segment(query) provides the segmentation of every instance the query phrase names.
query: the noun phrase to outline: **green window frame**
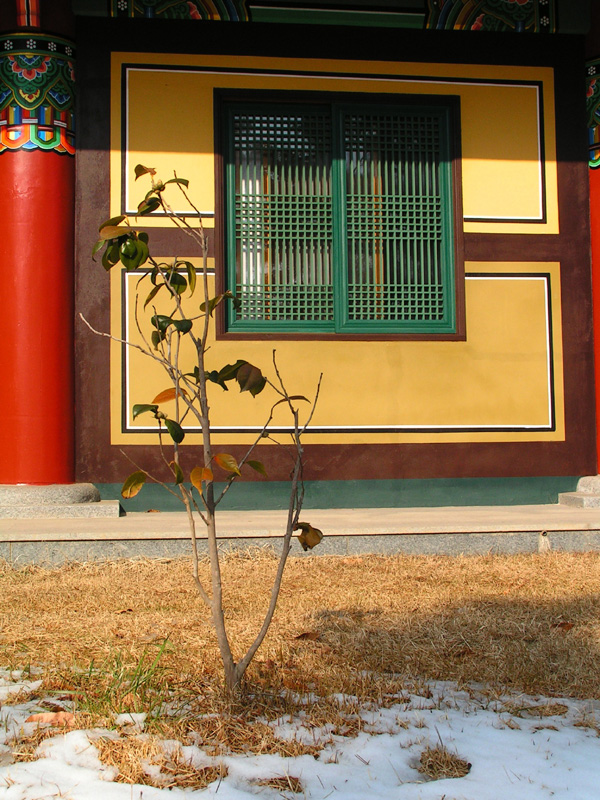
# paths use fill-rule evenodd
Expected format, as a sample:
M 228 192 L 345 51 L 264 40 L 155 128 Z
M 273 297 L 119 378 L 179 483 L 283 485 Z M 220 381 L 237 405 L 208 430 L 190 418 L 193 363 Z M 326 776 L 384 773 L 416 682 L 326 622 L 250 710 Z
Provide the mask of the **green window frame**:
M 355 96 L 285 98 L 261 97 L 222 100 L 221 127 L 224 180 L 224 239 L 226 286 L 240 302 L 227 304 L 225 330 L 243 333 L 457 335 L 462 268 L 458 263 L 456 169 L 458 100 L 451 97 L 397 97 L 376 102 Z

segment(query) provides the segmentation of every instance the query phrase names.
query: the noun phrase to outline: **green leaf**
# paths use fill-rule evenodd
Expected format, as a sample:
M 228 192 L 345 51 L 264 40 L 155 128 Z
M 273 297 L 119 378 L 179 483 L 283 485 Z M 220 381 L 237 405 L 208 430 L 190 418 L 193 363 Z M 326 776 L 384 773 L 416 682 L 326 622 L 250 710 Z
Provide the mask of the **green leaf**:
M 215 455 L 213 459 L 219 466 L 225 470 L 238 475 L 241 475 L 238 464 L 236 460 L 232 455 L 224 453 L 220 453 Z
M 119 239 L 120 244 L 119 251 L 119 257 L 121 262 L 127 271 L 130 272 L 138 268 L 146 261 L 149 255 L 148 246 L 136 237 L 130 236 L 128 237 Z
M 147 261 L 149 256 L 149 249 L 147 243 L 142 240 L 138 237 L 136 244 L 138 255 L 138 267 Z
M 226 298 L 231 299 L 233 305 L 235 310 L 238 311 L 242 306 L 241 300 L 232 293 L 231 290 L 227 290 L 224 295 Z
M 188 283 L 190 290 L 190 297 L 193 295 L 196 287 L 196 283 L 197 277 L 196 269 L 193 264 L 187 261 L 178 262 L 178 266 L 184 265 L 187 271 L 188 279 Z
M 166 338 L 164 333 L 156 330 L 151 333 L 151 341 L 153 345 L 156 351 L 160 342 Z
M 244 360 L 239 360 L 234 364 L 229 364 L 225 366 L 219 371 L 214 370 L 210 372 L 205 372 L 206 379 L 219 385 L 227 392 L 228 388 L 225 382 L 235 379 L 241 367 L 249 363 Z
M 137 251 L 136 244 L 135 240 L 131 237 L 127 237 L 120 246 L 120 254 L 128 258 L 132 258 L 137 255 Z
M 228 391 L 228 388 L 224 382 L 220 377 L 219 373 L 215 370 L 209 371 L 205 371 L 205 379 L 219 385 L 226 391 Z M 199 379 L 196 377 L 196 382 Z
M 262 462 L 254 460 L 249 460 L 244 462 L 253 469 L 267 478 L 267 473 L 265 468 Z
M 109 271 L 119 260 L 119 246 L 118 242 L 114 242 L 113 244 L 108 246 L 104 252 L 102 258 L 102 264 L 106 271 Z
M 151 324 L 160 332 L 164 333 L 173 321 L 170 316 L 162 315 L 158 314 L 151 317 Z
M 287 398 L 285 398 L 278 401 L 273 405 L 273 409 L 274 408 L 279 405 L 284 403 L 288 403 L 288 401 L 296 400 L 300 400 L 308 402 L 311 402 L 304 396 L 298 395 L 294 395 Z
M 163 421 L 172 439 L 177 443 L 182 442 L 185 436 L 184 432 L 180 425 L 176 422 L 168 418 Z
M 138 239 L 144 243 L 144 244 L 148 245 L 149 241 L 149 237 L 148 233 L 144 231 L 140 231 L 138 234 Z
M 253 397 L 262 392 L 266 384 L 266 379 L 258 368 L 246 362 L 238 371 L 236 376 L 241 392 L 249 391 Z
M 180 466 L 175 461 L 171 461 L 169 465 L 174 474 L 175 478 L 175 484 L 178 485 L 184 482 L 184 476 Z
M 208 300 L 208 312 L 210 316 L 212 316 L 214 309 L 228 296 L 226 292 Z M 200 311 L 205 311 L 206 307 L 206 302 L 203 302 L 200 306 Z
M 142 201 L 138 206 L 137 214 L 140 216 L 148 215 L 157 210 L 160 206 L 160 202 L 158 198 L 154 197 L 147 200 Z
M 94 257 L 99 250 L 106 244 L 106 240 L 98 240 L 94 245 L 92 251 L 92 259 L 95 260 Z
M 111 226 L 117 226 L 127 217 L 124 215 L 120 215 L 111 218 L 103 223 L 99 227 L 100 233 L 104 227 Z
M 166 279 L 166 286 L 174 293 L 181 295 L 186 289 L 188 284 L 185 278 L 173 269 L 171 269 Z
M 145 174 L 155 175 L 157 171 L 153 168 L 149 168 L 139 164 L 134 167 L 135 177 L 135 181 L 140 177 Z
M 173 320 L 173 325 L 177 331 L 183 334 L 188 333 L 192 329 L 193 325 L 193 321 L 189 319 L 183 319 L 179 320 Z
M 132 416 L 134 420 L 136 417 L 143 413 L 150 412 L 155 413 L 158 408 L 158 404 L 135 404 L 132 409 Z
M 229 364 L 224 367 L 219 371 L 219 375 L 221 379 L 226 381 L 234 379 L 237 375 L 241 367 L 249 363 L 244 360 L 239 360 L 234 364 Z
M 103 240 L 108 240 L 118 238 L 128 234 L 134 233 L 134 229 L 126 227 L 108 225 L 100 229 L 100 238 Z
M 175 183 L 180 184 L 186 187 L 186 189 L 189 185 L 189 180 L 185 179 L 175 178 L 168 180 L 164 182 L 164 186 L 171 183 Z
M 136 471 L 127 478 L 123 484 L 121 491 L 122 498 L 130 499 L 137 495 L 145 483 L 148 475 L 142 471 Z
M 160 285 L 155 285 L 151 291 L 150 292 L 144 304 L 144 310 L 150 302 L 151 302 L 158 292 L 163 286 L 165 284 L 158 284 Z

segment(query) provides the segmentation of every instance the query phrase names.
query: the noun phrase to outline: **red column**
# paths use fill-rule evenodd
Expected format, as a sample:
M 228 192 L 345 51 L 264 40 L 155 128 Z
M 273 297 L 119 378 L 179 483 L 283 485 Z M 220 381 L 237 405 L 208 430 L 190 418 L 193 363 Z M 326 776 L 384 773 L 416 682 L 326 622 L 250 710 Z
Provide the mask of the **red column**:
M 0 484 L 67 483 L 74 481 L 73 282 L 74 159 L 69 155 L 38 149 L 0 152 L 0 184 L 4 200 L 0 214 L 0 360 L 2 423 L 0 462 Z
M 589 170 L 590 193 L 590 211 L 591 233 L 593 304 L 595 363 L 596 405 L 597 454 L 600 453 L 600 168 L 596 167 Z
M 61 484 L 74 482 L 73 270 L 74 228 L 74 41 L 43 30 L 64 31 L 69 36 L 72 16 L 70 0 L 0 0 L 3 10 L 0 23 L 13 28 L 0 34 L 0 269 L 0 484 Z

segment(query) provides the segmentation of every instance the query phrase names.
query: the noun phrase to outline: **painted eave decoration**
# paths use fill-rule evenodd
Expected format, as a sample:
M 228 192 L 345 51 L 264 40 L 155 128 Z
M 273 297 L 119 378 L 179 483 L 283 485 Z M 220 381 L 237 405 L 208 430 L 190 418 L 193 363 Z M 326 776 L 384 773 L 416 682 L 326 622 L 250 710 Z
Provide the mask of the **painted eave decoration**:
M 111 6 L 110 13 L 112 17 L 138 17 L 170 19 L 188 19 L 210 21 L 248 21 L 248 13 L 245 0 L 111 0 Z
M 448 30 L 462 30 L 498 32 L 532 32 L 551 33 L 556 31 L 556 18 L 555 0 L 428 0 L 429 11 L 426 27 L 431 29 Z
M 31 150 L 35 149 L 50 150 L 63 154 L 73 155 L 75 151 L 74 130 L 74 46 L 72 42 L 36 32 L 6 34 L 0 35 L 0 152 L 20 149 Z
M 600 167 L 600 58 L 588 61 L 586 65 L 587 91 L 587 111 L 589 135 L 589 166 L 595 169 Z
M 556 16 L 557 0 L 379 0 L 373 3 L 356 0 L 344 2 L 327 2 L 321 0 L 261 0 L 257 3 L 251 0 L 108 0 L 110 17 L 137 17 L 171 19 L 190 19 L 208 21 L 275 22 L 337 24 L 404 27 L 443 30 L 459 30 L 499 32 L 530 32 L 551 33 L 557 31 Z M 85 0 L 80 0 L 80 5 L 85 6 Z

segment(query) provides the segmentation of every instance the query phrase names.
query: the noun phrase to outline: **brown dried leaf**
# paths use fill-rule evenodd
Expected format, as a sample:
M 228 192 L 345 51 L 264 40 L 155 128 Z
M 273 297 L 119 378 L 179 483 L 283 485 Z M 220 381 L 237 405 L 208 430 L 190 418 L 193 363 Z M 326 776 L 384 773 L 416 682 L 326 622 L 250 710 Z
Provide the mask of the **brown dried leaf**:
M 61 711 L 57 712 L 47 712 L 30 715 L 25 721 L 28 722 L 36 722 L 40 724 L 61 725 L 72 726 L 75 721 L 75 716 L 72 712 Z
M 162 391 L 156 396 L 152 402 L 154 404 L 159 404 L 170 401 L 175 399 L 177 392 L 175 387 L 171 387 L 167 389 Z M 178 395 L 187 395 L 188 393 L 183 387 L 179 387 Z
M 555 623 L 550 627 L 566 632 L 570 630 L 574 627 L 574 623 L 565 621 L 560 621 L 562 622 Z

